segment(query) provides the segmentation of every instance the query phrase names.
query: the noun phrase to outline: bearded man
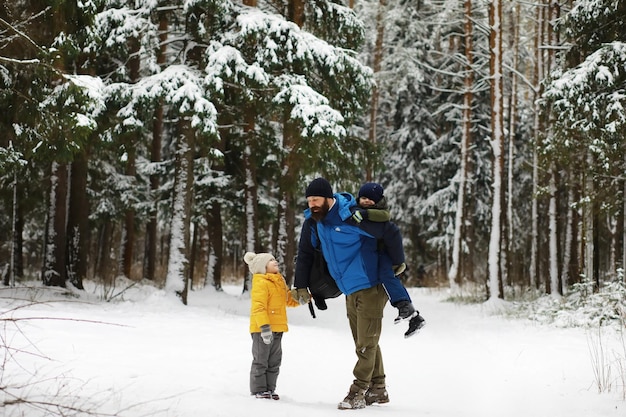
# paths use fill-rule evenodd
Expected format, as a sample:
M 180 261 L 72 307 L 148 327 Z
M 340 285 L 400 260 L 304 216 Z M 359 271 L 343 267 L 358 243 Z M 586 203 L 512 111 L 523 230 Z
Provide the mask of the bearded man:
M 304 213 L 305 219 L 300 236 L 294 283 L 296 293 L 301 303 L 307 301 L 309 296 L 308 286 L 315 248 L 320 247 L 331 275 L 335 280 L 339 289 L 346 295 L 346 308 L 358 360 L 353 370 L 354 378 L 347 395 L 338 405 L 338 409 L 359 409 L 374 403 L 387 403 L 389 399 L 386 389 L 383 361 L 379 343 L 382 326 L 383 311 L 388 297 L 378 276 L 379 263 L 384 255 L 378 249 L 378 239 L 382 239 L 384 227 L 397 227 L 391 222 L 371 224 L 366 219 L 357 226 L 351 219 L 352 213 L 350 208 L 356 205 L 356 199 L 349 193 L 334 193 L 329 182 L 323 178 L 316 178 L 307 186 L 305 194 L 308 206 Z

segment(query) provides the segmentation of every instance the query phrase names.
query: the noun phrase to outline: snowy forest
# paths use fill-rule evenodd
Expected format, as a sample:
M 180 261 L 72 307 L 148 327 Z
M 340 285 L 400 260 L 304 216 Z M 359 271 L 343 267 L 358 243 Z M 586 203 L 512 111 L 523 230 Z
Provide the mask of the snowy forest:
M 618 0 L 342 0 L 17 0 L 0 4 L 0 246 L 0 269 L 4 286 L 32 278 L 51 286 L 82 288 L 85 278 L 111 284 L 116 277 L 151 281 L 186 300 L 189 289 L 210 285 L 221 288 L 223 278 L 245 278 L 244 251 L 274 252 L 289 283 L 292 279 L 307 182 L 320 175 L 329 179 L 337 191 L 356 193 L 364 181 L 381 182 L 391 207 L 392 220 L 402 229 L 408 266 L 407 285 L 479 287 L 484 298 L 504 298 L 509 292 L 535 290 L 542 294 L 565 294 L 576 283 L 623 282 L 623 264 L 626 257 L 626 109 L 626 2 Z

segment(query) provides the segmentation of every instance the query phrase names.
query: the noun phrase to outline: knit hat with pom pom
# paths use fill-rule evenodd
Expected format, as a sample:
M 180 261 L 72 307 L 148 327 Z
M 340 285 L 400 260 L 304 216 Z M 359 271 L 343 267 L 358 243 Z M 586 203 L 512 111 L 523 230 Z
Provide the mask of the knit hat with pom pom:
M 246 252 L 244 256 L 244 260 L 249 267 L 251 274 L 265 274 L 267 265 L 270 261 L 275 259 L 273 255 L 269 253 L 260 253 L 256 254 L 252 252 Z

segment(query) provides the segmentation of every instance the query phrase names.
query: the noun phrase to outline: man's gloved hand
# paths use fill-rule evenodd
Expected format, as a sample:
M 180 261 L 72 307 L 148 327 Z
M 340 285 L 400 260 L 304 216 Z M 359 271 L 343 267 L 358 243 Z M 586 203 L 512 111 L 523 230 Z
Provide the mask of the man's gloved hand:
M 403 263 L 399 265 L 393 265 L 392 268 L 395 276 L 398 276 L 402 274 L 406 269 L 406 265 L 407 264 Z
M 294 299 L 298 301 L 300 305 L 308 304 L 311 298 L 309 291 L 305 288 L 295 288 L 291 290 L 291 294 Z
M 368 211 L 364 210 L 357 209 L 351 216 L 354 221 L 358 224 L 365 218 L 367 218 L 367 212 Z
M 266 324 L 261 326 L 261 336 L 264 343 L 268 345 L 272 343 L 273 338 L 273 334 L 271 330 L 270 324 Z

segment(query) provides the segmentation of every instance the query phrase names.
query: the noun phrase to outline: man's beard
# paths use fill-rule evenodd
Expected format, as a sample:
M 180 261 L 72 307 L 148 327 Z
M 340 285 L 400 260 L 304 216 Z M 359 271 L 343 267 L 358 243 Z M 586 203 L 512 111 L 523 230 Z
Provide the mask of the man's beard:
M 328 199 L 325 199 L 323 205 L 320 207 L 314 207 L 310 208 L 311 213 L 311 217 L 316 221 L 319 221 L 323 219 L 327 214 L 330 208 L 329 204 L 328 203 Z

